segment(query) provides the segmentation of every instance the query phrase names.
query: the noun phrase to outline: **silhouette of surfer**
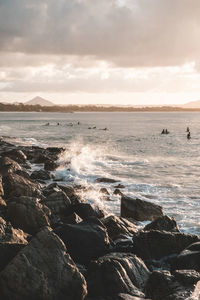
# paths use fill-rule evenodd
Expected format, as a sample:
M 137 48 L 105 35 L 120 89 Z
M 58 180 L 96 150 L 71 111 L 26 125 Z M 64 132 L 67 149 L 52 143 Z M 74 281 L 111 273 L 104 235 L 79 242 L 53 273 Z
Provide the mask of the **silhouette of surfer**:
M 188 128 L 187 126 L 186 132 L 190 132 L 189 126 Z
M 187 139 L 191 139 L 191 137 L 190 130 L 187 135 Z

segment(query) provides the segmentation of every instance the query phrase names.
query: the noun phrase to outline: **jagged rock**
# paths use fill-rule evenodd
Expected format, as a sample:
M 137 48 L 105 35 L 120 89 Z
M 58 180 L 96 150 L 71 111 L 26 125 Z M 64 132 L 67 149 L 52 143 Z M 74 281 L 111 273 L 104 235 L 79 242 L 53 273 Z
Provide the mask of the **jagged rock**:
M 19 228 L 31 234 L 34 234 L 38 232 L 41 228 L 42 227 L 47 226 L 49 225 L 49 221 L 48 216 L 50 216 L 50 210 L 39 202 L 39 199 L 31 197 L 25 196 L 20 196 L 22 197 L 18 197 L 10 198 L 7 202 L 7 217 L 15 228 Z
M 113 195 L 116 195 L 123 196 L 123 194 L 119 189 L 115 189 L 113 193 Z
M 8 300 L 28 300 L 26 299 L 35 300 L 35 299 L 42 300 L 53 300 L 57 299 L 62 300 L 82 300 L 85 298 L 87 291 L 86 283 L 83 276 L 80 273 L 69 256 L 66 252 L 66 248 L 62 242 L 49 228 L 45 228 L 34 237 L 26 247 L 19 252 L 0 274 L 0 293 L 1 299 Z
M 193 293 L 195 289 L 195 285 L 193 284 L 186 284 L 186 285 L 181 281 L 178 280 L 181 278 L 171 275 L 169 271 L 154 271 L 150 276 L 146 286 L 146 296 L 152 299 L 153 300 L 177 300 L 196 299 L 194 298 L 190 298 L 191 294 Z M 193 278 L 193 280 L 196 284 L 198 280 L 195 276 L 191 275 Z
M 87 203 L 78 203 L 73 206 L 73 208 L 75 213 L 84 220 L 85 219 L 89 218 L 87 217 L 92 217 L 101 218 L 105 217 L 105 212 L 96 205 L 94 205 Z
M 97 261 L 93 261 L 89 264 L 87 277 L 88 289 L 89 296 L 115 296 L 121 293 L 126 293 L 130 295 L 144 298 L 143 290 L 150 273 L 142 260 L 133 254 L 119 253 L 112 253 L 104 256 L 100 258 Z
M 54 161 L 50 159 L 46 161 L 45 161 L 44 165 L 44 169 L 49 171 L 53 171 L 57 169 L 59 165 L 59 164 Z
M 166 215 L 165 215 L 156 219 L 152 222 L 151 223 L 146 225 L 143 230 L 145 231 L 154 230 L 158 230 L 162 231 L 162 230 L 166 231 L 175 232 L 180 232 L 180 231 L 176 222 L 175 219 L 170 217 Z
M 0 173 L 2 176 L 6 176 L 11 173 L 13 173 L 19 170 L 22 170 L 20 165 L 15 161 L 8 157 L 0 157 Z
M 150 231 L 142 231 L 137 234 L 133 236 L 134 253 L 143 259 L 148 260 L 159 259 L 172 254 L 178 254 L 189 245 L 194 242 L 200 241 L 199 236 L 186 234 L 175 232 L 174 233 L 163 231 L 152 230 Z
M 134 199 L 123 195 L 121 199 L 121 216 L 124 217 L 129 217 L 134 219 L 138 221 L 153 220 L 158 217 L 163 216 L 163 211 L 162 207 L 153 203 L 149 202 L 139 199 Z
M 9 175 L 3 178 L 3 184 L 5 196 L 5 199 L 9 197 L 22 196 L 36 197 L 41 198 L 43 197 L 41 191 L 40 192 L 40 187 L 38 183 L 35 183 L 26 178 L 23 177 L 17 174 L 9 174 Z
M 138 231 L 137 226 L 134 225 L 134 224 L 123 218 L 118 217 L 113 215 L 112 215 L 100 220 L 102 221 L 102 223 L 106 226 L 108 233 L 109 237 L 113 240 L 117 239 L 121 235 L 127 235 L 129 236 L 134 234 Z
M 49 180 L 53 178 L 54 177 L 53 174 L 52 174 L 48 171 L 44 170 L 40 169 L 42 170 L 37 170 L 32 173 L 30 177 L 32 178 L 30 179 L 41 180 Z
M 70 199 L 69 198 L 62 190 L 57 190 L 59 191 L 54 191 L 53 193 L 49 194 L 43 202 L 51 211 L 51 223 L 54 224 L 60 222 L 58 221 L 62 221 L 64 222 L 67 216 L 71 215 L 73 212 L 73 211 Z
M 200 242 L 197 242 L 190 245 L 179 254 L 176 259 L 173 266 L 174 269 L 193 269 L 200 272 Z
M 4 196 L 4 192 L 2 182 L 2 176 L 0 176 L 0 197 L 3 197 Z
M 102 178 L 98 178 L 97 177 L 96 182 L 101 183 L 114 183 L 118 181 L 119 180 L 113 180 L 115 179 L 100 177 Z
M 99 192 L 105 195 L 110 195 L 110 194 L 106 188 L 101 188 Z
M 66 246 L 73 260 L 78 263 L 83 264 L 88 264 L 90 260 L 98 258 L 98 257 L 107 253 L 110 247 L 110 243 L 107 232 L 103 224 L 97 219 L 90 218 L 86 220 L 88 221 L 81 222 L 77 224 L 73 225 L 65 224 L 55 229 L 55 233 L 62 239 Z
M 13 150 L 6 151 L 1 154 L 2 156 L 6 156 L 10 158 L 20 164 L 22 164 L 26 162 L 27 158 L 23 151 L 22 151 L 18 149 L 11 149 Z

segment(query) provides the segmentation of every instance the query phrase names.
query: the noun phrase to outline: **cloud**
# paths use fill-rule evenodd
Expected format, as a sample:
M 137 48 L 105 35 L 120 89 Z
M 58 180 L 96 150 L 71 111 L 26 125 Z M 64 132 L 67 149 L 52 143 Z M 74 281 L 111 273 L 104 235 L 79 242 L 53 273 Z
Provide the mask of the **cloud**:
M 127 67 L 148 67 L 180 65 L 187 62 L 198 60 L 200 48 L 199 38 L 200 34 L 200 0 L 127 0 L 122 1 L 108 0 L 61 0 L 57 1 L 53 0 L 0 0 L 0 52 L 23 53 L 27 55 L 38 55 L 38 59 L 45 55 L 63 57 L 89 57 L 108 62 L 116 66 Z

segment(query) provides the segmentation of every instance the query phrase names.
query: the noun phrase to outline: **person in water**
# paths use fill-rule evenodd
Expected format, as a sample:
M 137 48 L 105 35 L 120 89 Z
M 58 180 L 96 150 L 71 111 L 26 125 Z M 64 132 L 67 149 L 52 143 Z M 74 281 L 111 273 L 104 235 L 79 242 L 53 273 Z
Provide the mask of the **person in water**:
M 188 128 L 187 126 L 186 132 L 190 132 L 189 126 Z
M 161 134 L 165 134 L 165 129 L 163 129 L 161 133 Z
M 187 135 L 187 139 L 191 139 L 191 137 L 190 130 Z

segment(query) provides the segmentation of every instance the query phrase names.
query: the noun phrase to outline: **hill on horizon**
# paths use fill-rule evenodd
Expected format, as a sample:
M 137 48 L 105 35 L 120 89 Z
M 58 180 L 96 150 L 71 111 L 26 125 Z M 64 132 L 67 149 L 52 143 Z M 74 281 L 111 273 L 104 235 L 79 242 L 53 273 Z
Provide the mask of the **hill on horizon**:
M 192 101 L 187 103 L 182 106 L 184 108 L 200 108 L 200 100 L 195 100 L 197 101 Z
M 41 97 L 37 96 L 38 97 L 35 97 L 32 99 L 24 103 L 26 105 L 35 105 L 48 106 L 52 106 L 56 105 L 52 102 Z

